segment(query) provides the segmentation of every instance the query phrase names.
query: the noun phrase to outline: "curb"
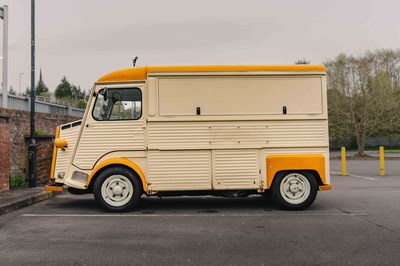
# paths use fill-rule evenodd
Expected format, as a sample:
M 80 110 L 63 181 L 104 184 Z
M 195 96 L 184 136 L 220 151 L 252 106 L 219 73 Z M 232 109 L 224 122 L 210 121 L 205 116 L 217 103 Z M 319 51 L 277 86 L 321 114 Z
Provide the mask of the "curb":
M 34 195 L 22 196 L 21 196 L 12 201 L 12 202 L 4 204 L 0 206 L 0 216 L 5 214 L 19 209 L 33 204 L 50 198 L 53 197 L 53 193 L 49 191 L 42 191 Z

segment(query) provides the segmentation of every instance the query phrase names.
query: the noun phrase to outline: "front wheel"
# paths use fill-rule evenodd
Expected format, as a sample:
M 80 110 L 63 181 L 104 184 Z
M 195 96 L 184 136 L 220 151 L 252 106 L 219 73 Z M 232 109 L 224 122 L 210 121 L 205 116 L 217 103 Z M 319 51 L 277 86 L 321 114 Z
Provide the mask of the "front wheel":
M 299 210 L 304 209 L 308 207 L 313 203 L 315 199 L 317 194 L 318 188 L 316 181 L 314 177 L 311 173 L 307 172 L 297 171 L 299 172 L 282 172 L 278 174 L 275 178 L 272 190 L 273 198 L 279 205 L 285 209 L 292 210 Z
M 127 169 L 120 167 L 112 167 L 101 172 L 94 184 L 93 190 L 95 199 L 106 211 L 113 212 L 124 212 L 133 209 L 138 203 L 142 194 L 141 184 L 136 175 Z

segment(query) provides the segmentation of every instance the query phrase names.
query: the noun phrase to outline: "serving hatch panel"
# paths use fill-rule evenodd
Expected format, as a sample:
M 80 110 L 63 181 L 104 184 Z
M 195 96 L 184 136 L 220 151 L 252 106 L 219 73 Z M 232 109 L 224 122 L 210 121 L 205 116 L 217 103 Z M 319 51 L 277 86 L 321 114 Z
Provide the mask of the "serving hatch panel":
M 304 77 L 196 77 L 174 78 L 163 77 L 159 78 L 158 90 L 159 94 L 159 116 L 194 116 L 198 115 L 197 108 L 200 108 L 200 115 L 277 115 L 282 114 L 284 105 L 286 107 L 288 115 L 313 114 L 323 114 L 322 97 L 322 84 L 321 77 L 316 76 Z

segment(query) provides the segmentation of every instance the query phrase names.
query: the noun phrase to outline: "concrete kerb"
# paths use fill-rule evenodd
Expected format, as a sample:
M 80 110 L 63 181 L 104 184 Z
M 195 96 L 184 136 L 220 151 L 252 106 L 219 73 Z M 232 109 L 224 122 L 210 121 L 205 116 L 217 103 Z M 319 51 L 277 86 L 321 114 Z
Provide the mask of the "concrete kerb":
M 0 193 L 0 216 L 5 214 L 19 209 L 50 198 L 53 196 L 53 193 L 49 191 L 45 191 L 43 187 L 36 188 L 24 188 L 11 190 L 6 192 Z

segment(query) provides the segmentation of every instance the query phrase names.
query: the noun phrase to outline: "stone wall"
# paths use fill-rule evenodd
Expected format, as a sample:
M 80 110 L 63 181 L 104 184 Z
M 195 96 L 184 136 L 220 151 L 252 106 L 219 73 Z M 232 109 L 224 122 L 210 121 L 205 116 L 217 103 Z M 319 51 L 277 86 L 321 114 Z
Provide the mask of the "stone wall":
M 30 130 L 30 112 L 19 110 L 8 109 L 0 108 L 0 191 L 8 190 L 9 178 L 11 176 L 24 175 L 27 179 L 28 171 L 28 149 Z M 36 123 L 36 129 L 46 133 L 46 136 L 41 136 L 36 139 L 37 145 L 37 175 L 39 184 L 47 182 L 50 173 L 53 144 L 55 130 L 58 125 L 81 119 L 79 117 L 67 116 L 55 114 L 41 113 L 36 113 L 35 117 Z

